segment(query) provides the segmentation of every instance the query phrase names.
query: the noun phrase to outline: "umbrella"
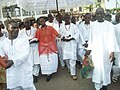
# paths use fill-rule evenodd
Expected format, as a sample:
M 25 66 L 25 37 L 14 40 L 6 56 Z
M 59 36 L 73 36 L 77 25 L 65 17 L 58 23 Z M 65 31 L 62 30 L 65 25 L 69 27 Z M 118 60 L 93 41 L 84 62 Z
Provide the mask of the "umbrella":
M 85 6 L 91 4 L 95 3 L 94 2 L 93 0 L 25 0 L 27 1 L 23 0 L 17 0 L 17 4 L 22 7 L 26 10 L 28 11 L 32 11 L 37 10 L 35 11 L 48 10 L 57 10 L 58 11 L 60 9 L 72 8 L 76 7 Z

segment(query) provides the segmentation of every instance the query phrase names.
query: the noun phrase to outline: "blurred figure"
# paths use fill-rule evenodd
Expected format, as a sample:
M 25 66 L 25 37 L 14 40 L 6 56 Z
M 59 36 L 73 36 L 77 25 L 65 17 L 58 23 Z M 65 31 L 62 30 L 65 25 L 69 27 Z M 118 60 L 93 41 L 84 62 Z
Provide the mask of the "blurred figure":
M 77 21 L 76 25 L 77 25 L 84 21 L 84 15 L 83 13 L 80 17 L 80 19 L 81 20 Z
M 109 22 L 113 21 L 111 20 L 112 16 L 110 14 L 106 14 L 105 16 L 105 20 L 109 21 Z
M 72 23 L 76 25 L 76 18 L 73 16 L 72 15 L 71 22 Z
M 113 73 L 112 80 L 115 82 L 117 82 L 118 78 L 119 75 L 120 77 L 120 71 L 119 73 L 120 69 L 120 51 L 119 52 L 115 52 L 115 61 L 113 67 Z M 120 38 L 119 40 L 120 31 L 120 15 L 118 18 L 118 21 L 119 19 L 118 24 L 114 25 L 115 29 L 115 33 L 118 44 L 120 50 Z
M 62 47 L 62 43 L 61 38 L 58 38 L 56 39 L 58 51 L 58 58 L 60 62 L 61 67 L 62 71 L 64 69 L 65 63 L 63 59 Z M 56 27 L 58 27 L 58 33 L 60 33 L 60 29 L 61 25 L 65 23 L 63 20 L 63 16 L 59 13 L 60 14 L 56 15 L 56 19 L 55 24 L 56 22 Z
M 96 21 L 96 15 L 94 14 L 91 15 L 91 20 L 92 22 Z
M 37 29 L 30 26 L 30 22 L 27 18 L 25 21 L 24 19 L 24 23 L 25 29 L 24 27 L 21 31 L 20 29 L 19 37 L 22 37 L 27 38 L 30 44 L 30 53 L 28 59 L 30 62 L 31 60 L 31 64 L 33 67 L 33 72 L 34 82 L 37 82 L 38 80 L 40 65 L 39 67 L 40 62 L 39 59 L 38 46 L 38 42 L 36 41 L 34 41 L 34 37 L 37 30 Z M 32 42 L 33 41 L 35 42 Z
M 19 25 L 20 30 L 24 29 L 25 27 L 24 22 L 20 22 Z
M 2 21 L 0 21 L 1 30 L 5 35 L 7 38 L 8 34 L 8 33 L 6 29 L 5 28 L 4 23 L 3 25 Z
M 6 73 L 5 68 L 3 68 L 0 64 L 0 90 L 6 90 Z M 2 31 L 3 26 L 1 20 L 0 23 L 0 50 L 2 48 L 3 42 L 6 37 L 5 33 Z M 0 52 L 1 54 L 1 50 Z M 0 54 L 0 56 L 1 56 L 1 55 Z
M 36 29 L 40 28 L 39 27 L 38 23 L 36 22 L 38 21 L 34 21 L 33 23 L 32 21 L 32 27 Z
M 120 15 L 120 11 L 119 13 L 116 13 L 115 17 L 115 21 L 111 22 L 115 25 L 118 24 L 120 20 L 119 19 Z
M 53 18 L 52 14 L 48 14 L 48 20 L 46 21 L 46 25 L 51 26 L 58 32 L 59 32 L 59 26 L 57 22 L 56 24 L 56 21 L 54 17 Z
M 82 62 L 82 58 L 85 53 L 86 49 L 88 45 L 89 36 L 91 28 L 91 22 L 92 24 L 91 19 L 91 14 L 90 13 L 86 13 L 84 19 L 84 21 L 79 24 L 78 27 L 80 31 L 80 40 L 78 44 L 78 58 L 80 61 L 80 67 L 81 69 Z

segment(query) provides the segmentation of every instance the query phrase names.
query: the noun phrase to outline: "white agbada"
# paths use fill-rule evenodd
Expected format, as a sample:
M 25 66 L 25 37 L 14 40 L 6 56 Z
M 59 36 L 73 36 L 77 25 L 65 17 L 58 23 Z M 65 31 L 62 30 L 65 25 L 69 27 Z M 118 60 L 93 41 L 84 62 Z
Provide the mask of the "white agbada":
M 112 25 L 113 24 L 107 21 L 101 22 L 95 21 L 92 26 L 92 28 L 90 32 L 90 35 L 88 44 L 88 48 L 86 49 L 91 50 L 92 50 L 92 59 L 94 64 L 94 68 L 92 77 L 92 81 L 96 83 L 100 83 L 98 84 L 102 83 L 102 85 L 106 85 L 105 86 L 111 83 L 111 78 L 110 76 L 112 64 L 110 61 L 109 56 L 111 52 L 115 52 L 119 50 L 116 40 L 114 29 L 114 26 Z
M 8 69 L 7 70 L 6 75 L 7 73 L 7 87 L 8 89 L 12 89 L 17 87 L 20 86 L 24 88 L 27 88 L 34 87 L 33 83 L 32 68 L 30 61 L 27 59 L 29 55 L 30 48 L 28 40 L 26 38 L 22 38 L 18 37 L 17 38 L 13 40 L 13 44 L 11 44 L 11 40 L 7 38 L 5 39 L 4 39 L 2 48 L 2 52 L 1 54 L 2 56 L 6 55 L 8 56 L 8 60 L 13 60 L 14 64 Z M 35 90 L 35 88 L 34 88 L 30 90 Z
M 86 43 L 87 42 L 84 42 L 89 40 L 89 35 L 91 27 L 91 21 L 90 24 L 87 25 L 87 23 L 86 25 L 84 20 L 82 23 L 81 21 L 81 23 L 77 25 L 80 31 L 78 32 L 80 33 L 79 38 L 80 41 L 78 43 L 78 55 L 82 57 L 83 57 L 83 56 L 85 53 L 85 47 L 82 45 Z
M 5 34 L 1 37 L 0 38 L 0 42 L 1 42 L 6 38 Z M 1 43 L 0 45 L 1 47 Z
M 58 32 L 59 32 L 59 25 L 57 21 L 55 20 L 53 20 L 53 22 L 46 21 L 46 25 L 51 26 Z
M 62 49 L 63 53 L 63 58 L 64 60 L 67 59 L 77 60 L 76 52 L 77 50 L 77 43 L 79 40 L 79 31 L 78 27 L 74 24 L 70 23 L 70 25 L 67 25 L 63 24 L 60 26 L 60 30 L 59 31 L 61 36 L 62 34 L 62 38 L 63 36 L 67 36 L 71 35 L 71 37 L 72 37 L 76 40 L 72 40 L 68 42 L 64 42 L 62 43 L 62 47 L 63 51 Z
M 85 21 L 84 21 L 80 23 L 78 27 L 83 37 L 84 41 L 88 41 L 89 39 L 89 35 L 91 27 L 91 21 L 90 24 L 86 25 L 88 24 L 85 24 Z
M 115 33 L 118 44 L 119 48 L 119 52 L 116 52 L 115 55 L 115 65 L 120 68 L 120 38 L 119 40 L 120 36 L 119 38 L 120 34 L 120 23 L 116 25 L 115 26 Z
M 34 43 L 30 45 L 31 49 L 31 53 L 30 54 L 29 59 L 32 59 L 32 64 L 40 64 L 39 58 L 38 47 L 38 43 Z M 31 27 L 31 30 L 25 30 L 25 27 L 22 31 L 21 29 L 20 32 L 19 37 L 25 37 L 29 40 L 34 38 L 36 31 L 36 29 Z

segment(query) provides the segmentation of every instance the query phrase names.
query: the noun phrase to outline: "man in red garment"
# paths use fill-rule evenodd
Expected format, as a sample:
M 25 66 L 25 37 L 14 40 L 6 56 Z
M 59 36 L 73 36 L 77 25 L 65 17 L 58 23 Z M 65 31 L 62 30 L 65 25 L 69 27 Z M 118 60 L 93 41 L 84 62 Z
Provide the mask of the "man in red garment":
M 36 32 L 35 39 L 36 37 L 39 41 L 39 45 L 38 47 L 40 58 L 40 62 L 41 70 L 42 74 L 47 75 L 46 81 L 48 82 L 51 78 L 51 74 L 57 72 L 58 64 L 58 56 L 57 54 L 58 52 L 55 40 L 56 40 L 56 37 L 60 37 L 60 36 L 54 28 L 50 26 L 48 26 L 45 24 L 45 20 L 44 18 L 40 18 L 39 20 L 41 25 L 41 29 L 40 27 Z

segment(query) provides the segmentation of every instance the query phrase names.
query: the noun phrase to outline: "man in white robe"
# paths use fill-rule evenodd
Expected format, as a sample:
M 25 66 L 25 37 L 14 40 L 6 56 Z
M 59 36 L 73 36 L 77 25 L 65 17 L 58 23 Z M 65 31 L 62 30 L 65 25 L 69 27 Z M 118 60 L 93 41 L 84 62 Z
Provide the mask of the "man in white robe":
M 115 29 L 115 33 L 118 44 L 119 48 L 119 52 L 115 52 L 115 62 L 113 68 L 113 74 L 112 79 L 115 83 L 117 80 L 118 76 L 120 76 L 120 41 L 119 37 L 120 33 L 120 23 L 119 23 L 115 25 L 114 24 Z M 120 22 L 120 19 L 119 20 L 118 22 Z M 118 17 L 120 18 L 120 16 Z M 120 14 L 120 13 L 119 12 L 119 14 Z
M 92 80 L 95 84 L 95 86 L 96 90 L 107 90 L 107 85 L 111 83 L 111 79 L 110 75 L 112 66 L 112 62 L 114 59 L 114 52 L 117 52 L 119 50 L 118 45 L 116 41 L 115 33 L 114 30 L 114 26 L 109 22 L 104 20 L 104 14 L 105 16 L 104 9 L 102 8 L 98 8 L 96 11 L 96 15 L 97 21 L 94 22 L 90 31 L 90 35 L 88 43 L 87 53 L 85 54 L 86 58 L 87 56 L 90 52 L 89 50 L 93 51 L 92 52 L 91 55 L 92 53 L 92 59 L 94 66 L 93 74 L 92 76 Z
M 115 33 L 118 44 L 119 48 L 120 49 L 120 42 L 119 36 L 120 34 L 120 29 L 119 31 L 120 27 L 120 23 L 116 25 L 115 26 Z M 119 68 L 120 66 L 120 51 L 119 49 L 119 52 L 116 52 L 115 55 L 115 63 Z
M 37 82 L 38 80 L 39 73 L 40 67 L 39 63 L 40 64 L 38 49 L 38 43 L 37 42 L 35 43 L 31 43 L 31 41 L 35 41 L 34 37 L 35 35 L 35 31 L 36 33 L 37 29 L 31 26 L 30 25 L 30 21 L 29 20 L 25 20 L 24 23 L 25 27 L 22 31 L 21 29 L 20 32 L 19 37 L 23 37 L 27 38 L 30 43 L 30 51 L 29 58 L 27 58 L 31 61 L 31 65 L 33 65 L 33 72 L 34 82 Z
M 5 71 L 5 68 L 4 68 L 0 65 L 0 90 L 4 89 L 3 90 L 6 90 L 6 77 L 5 76 L 6 76 L 6 71 Z M 3 42 L 6 37 L 4 32 L 2 31 L 2 25 L 3 25 L 2 22 L 0 21 L 0 50 L 1 50 L 1 48 L 3 44 Z M 1 51 L 0 51 L 1 52 Z
M 59 58 L 58 58 L 60 62 L 61 68 L 63 71 L 65 64 L 65 63 L 63 59 L 62 50 L 62 43 L 61 38 L 59 38 L 57 37 L 56 39 L 58 51 L 58 54 Z M 65 23 L 62 19 L 63 19 L 63 16 L 61 14 L 57 14 L 59 15 L 56 15 L 56 20 L 53 22 L 56 24 L 54 24 L 56 28 L 54 28 L 58 30 L 56 30 L 59 34 L 60 32 L 60 26 Z
M 59 33 L 61 31 L 59 30 L 60 26 L 65 22 L 62 20 L 62 15 L 60 14 L 56 15 L 56 19 L 55 20 L 51 14 L 48 14 L 48 22 L 47 20 L 46 25 L 51 26 Z M 60 38 L 57 37 L 56 40 L 58 51 L 58 58 L 60 61 L 61 69 L 64 69 L 65 64 L 63 60 L 62 53 L 62 46 L 61 48 L 62 40 L 61 42 Z
M 27 39 L 22 37 L 18 37 L 19 29 L 18 30 L 18 25 L 15 21 L 11 21 L 9 22 L 8 22 L 7 26 L 8 34 L 9 32 L 8 38 L 4 39 L 0 54 L 2 57 L 5 56 L 6 56 L 6 61 L 5 61 L 7 65 L 6 64 L 7 85 L 7 89 L 12 90 L 36 90 L 36 89 L 33 83 L 32 68 L 32 66 L 29 60 L 27 59 L 29 55 L 30 48 L 29 43 Z
M 79 30 L 77 26 L 75 24 L 71 23 L 70 22 L 70 17 L 67 13 L 64 17 L 65 19 L 65 24 L 62 24 L 60 27 L 60 35 L 62 35 L 62 39 L 63 43 L 62 44 L 63 60 L 68 60 L 69 64 L 68 70 L 70 67 L 70 72 L 73 79 L 74 80 L 76 80 L 77 79 L 76 74 L 76 63 L 77 57 L 76 52 L 77 54 L 76 50 L 77 52 L 77 44 L 79 37 Z
M 86 13 L 84 17 L 84 21 L 80 23 L 77 25 L 80 31 L 80 41 L 78 43 L 78 56 L 79 58 L 80 56 L 80 61 L 82 65 L 82 58 L 81 57 L 83 57 L 84 53 L 85 55 L 86 47 L 89 45 L 87 43 L 89 39 L 89 34 L 91 27 L 91 20 L 90 22 L 91 18 L 91 14 L 90 13 Z
M 53 14 L 48 14 L 48 20 L 46 21 L 46 25 L 51 26 L 58 32 L 59 32 L 59 26 L 55 19 L 52 15 Z

